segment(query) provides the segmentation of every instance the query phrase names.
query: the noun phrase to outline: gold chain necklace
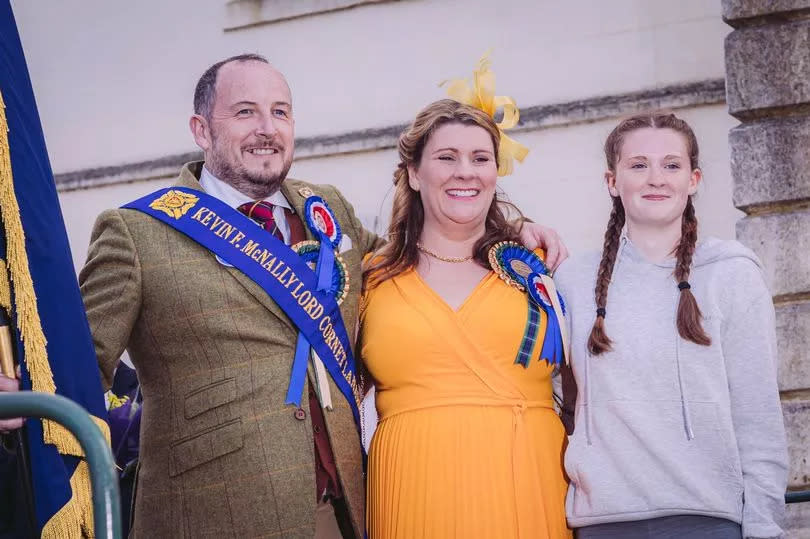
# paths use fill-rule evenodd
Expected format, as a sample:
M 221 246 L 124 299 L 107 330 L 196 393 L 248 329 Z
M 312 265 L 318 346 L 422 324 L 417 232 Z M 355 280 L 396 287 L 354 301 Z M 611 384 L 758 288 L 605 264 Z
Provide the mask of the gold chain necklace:
M 461 263 L 466 262 L 472 259 L 473 257 L 472 255 L 464 257 L 451 257 L 443 256 L 425 247 L 421 243 L 417 243 L 417 247 L 419 250 L 432 257 L 445 262 L 454 263 Z

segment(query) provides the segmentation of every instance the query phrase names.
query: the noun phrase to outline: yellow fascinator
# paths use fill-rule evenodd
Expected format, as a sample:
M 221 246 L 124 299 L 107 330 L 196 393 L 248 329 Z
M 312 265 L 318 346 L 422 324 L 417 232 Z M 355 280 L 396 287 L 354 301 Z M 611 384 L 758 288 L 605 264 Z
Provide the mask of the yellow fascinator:
M 503 107 L 503 119 L 497 125 L 501 135 L 500 144 L 498 150 L 499 163 L 498 176 L 507 176 L 513 172 L 513 158 L 522 163 L 528 153 L 528 148 L 506 135 L 503 130 L 510 129 L 517 125 L 519 118 L 519 110 L 515 102 L 511 97 L 495 95 L 495 75 L 490 69 L 489 53 L 485 53 L 479 61 L 478 68 L 473 71 L 472 88 L 467 79 L 455 79 L 441 83 L 442 86 L 447 84 L 447 93 L 450 98 L 461 103 L 480 109 L 494 119 L 498 107 Z

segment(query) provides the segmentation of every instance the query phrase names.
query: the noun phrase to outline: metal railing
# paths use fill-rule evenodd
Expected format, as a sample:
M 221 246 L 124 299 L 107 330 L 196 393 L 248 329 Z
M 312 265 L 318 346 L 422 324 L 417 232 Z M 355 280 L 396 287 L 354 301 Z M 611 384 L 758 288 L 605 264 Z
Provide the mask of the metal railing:
M 37 417 L 51 419 L 61 424 L 71 431 L 78 440 L 86 456 L 91 478 L 94 518 L 95 538 L 121 539 L 121 518 L 118 479 L 110 448 L 101 431 L 83 408 L 74 402 L 62 396 L 28 391 L 0 394 L 0 418 L 23 417 Z
M 796 503 L 810 502 L 810 490 L 804 490 L 800 491 L 788 491 L 785 496 L 785 501 L 787 504 Z

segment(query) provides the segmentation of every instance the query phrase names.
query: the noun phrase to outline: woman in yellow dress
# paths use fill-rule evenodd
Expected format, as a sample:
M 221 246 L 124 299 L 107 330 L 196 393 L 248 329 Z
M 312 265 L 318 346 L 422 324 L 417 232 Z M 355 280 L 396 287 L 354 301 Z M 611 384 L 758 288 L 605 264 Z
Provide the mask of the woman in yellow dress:
M 565 521 L 564 500 L 567 486 L 562 464 L 565 433 L 552 404 L 552 365 L 539 359 L 549 316 L 540 315 L 535 326 L 529 324 L 528 295 L 501 278 L 491 266 L 490 255 L 504 241 L 518 240 L 495 193 L 499 164 L 505 169 L 502 134 L 488 113 L 449 99 L 436 102 L 423 109 L 399 140 L 400 163 L 394 175 L 395 191 L 388 243 L 366 262 L 364 307 L 361 316 L 360 354 L 376 385 L 376 404 L 380 420 L 369 449 L 367 524 L 370 539 L 405 538 L 550 538 L 571 537 Z M 535 347 L 526 346 L 526 336 L 537 335 Z M 516 363 L 520 350 L 526 357 Z

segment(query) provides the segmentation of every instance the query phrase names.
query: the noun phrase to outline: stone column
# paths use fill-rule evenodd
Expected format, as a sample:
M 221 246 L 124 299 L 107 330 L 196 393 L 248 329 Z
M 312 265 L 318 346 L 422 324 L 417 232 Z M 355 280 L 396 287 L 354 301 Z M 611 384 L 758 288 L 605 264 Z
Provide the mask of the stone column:
M 741 121 L 729 134 L 735 206 L 747 214 L 737 225 L 737 238 L 756 252 L 764 262 L 775 303 L 780 364 L 779 385 L 788 437 L 790 463 L 789 490 L 810 489 L 810 0 L 722 0 L 723 19 L 734 28 L 725 42 L 727 102 L 730 114 Z M 789 537 L 810 537 L 810 503 L 789 505 L 787 524 Z

